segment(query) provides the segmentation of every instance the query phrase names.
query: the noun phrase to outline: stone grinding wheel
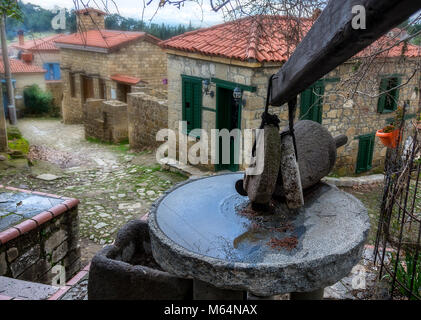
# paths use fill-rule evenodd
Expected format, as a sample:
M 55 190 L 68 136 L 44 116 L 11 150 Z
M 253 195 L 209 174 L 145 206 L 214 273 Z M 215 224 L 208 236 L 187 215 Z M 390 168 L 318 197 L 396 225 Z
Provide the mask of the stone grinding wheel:
M 281 140 L 278 127 L 273 125 L 265 125 L 263 129 L 264 136 L 262 140 L 259 136 L 256 140 L 257 146 L 256 150 L 259 151 L 259 144 L 263 142 L 264 144 L 264 150 L 263 157 L 264 155 L 263 171 L 261 174 L 255 175 L 250 175 L 246 172 L 244 176 L 243 185 L 244 192 L 241 194 L 248 195 L 254 209 L 263 209 L 267 207 L 275 190 L 281 156 Z M 256 158 L 259 158 L 259 153 L 257 153 Z M 251 167 L 256 166 L 255 162 Z
M 295 153 L 292 136 L 290 134 L 286 134 L 281 136 L 281 159 L 280 164 L 279 175 L 281 178 L 283 190 L 283 196 L 285 197 L 286 203 L 289 209 L 297 209 L 303 206 L 304 202 L 303 191 L 301 182 L 299 165 L 298 165 Z

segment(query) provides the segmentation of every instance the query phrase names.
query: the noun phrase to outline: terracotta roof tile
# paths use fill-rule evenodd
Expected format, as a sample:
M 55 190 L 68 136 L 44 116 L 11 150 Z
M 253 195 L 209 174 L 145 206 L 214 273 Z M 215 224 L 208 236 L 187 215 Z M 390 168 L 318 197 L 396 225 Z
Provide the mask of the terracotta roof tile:
M 47 71 L 42 68 L 36 65 L 26 63 L 16 59 L 9 59 L 10 63 L 11 72 L 12 74 L 21 73 L 44 73 Z M 0 73 L 4 74 L 4 68 L 3 61 L 4 60 L 0 59 Z
M 109 78 L 115 81 L 124 83 L 134 85 L 142 81 L 140 80 L 142 79 L 135 77 L 119 74 L 114 74 L 116 75 L 113 75 Z
M 88 30 L 90 31 L 74 33 L 70 35 L 60 38 L 55 42 L 60 48 L 60 44 L 64 44 L 80 46 L 87 47 L 95 47 L 100 48 L 111 49 L 125 45 L 135 40 L 143 38 L 153 43 L 157 43 L 162 40 L 155 37 L 144 32 L 131 32 L 127 31 L 107 30 Z
M 218 56 L 246 61 L 273 62 L 282 62 L 286 61 L 295 49 L 297 42 L 302 39 L 311 27 L 314 20 L 305 18 L 298 25 L 298 20 L 290 17 L 282 16 L 259 15 L 240 19 L 211 27 L 188 32 L 161 42 L 160 45 L 164 48 L 172 49 L 213 56 Z M 406 57 L 411 57 L 420 56 L 420 47 L 410 44 L 401 44 L 384 53 L 388 57 L 396 57 L 402 55 L 402 51 Z M 379 42 L 375 42 L 369 49 L 378 48 Z M 391 39 L 387 35 L 382 38 Z
M 47 37 L 29 40 L 25 40 L 24 44 L 20 45 L 19 43 L 15 43 L 11 44 L 11 46 L 17 49 L 23 50 L 38 51 L 59 51 L 59 49 L 55 44 L 54 42 L 62 37 L 66 36 L 68 35 L 62 34 L 58 34 L 50 36 Z

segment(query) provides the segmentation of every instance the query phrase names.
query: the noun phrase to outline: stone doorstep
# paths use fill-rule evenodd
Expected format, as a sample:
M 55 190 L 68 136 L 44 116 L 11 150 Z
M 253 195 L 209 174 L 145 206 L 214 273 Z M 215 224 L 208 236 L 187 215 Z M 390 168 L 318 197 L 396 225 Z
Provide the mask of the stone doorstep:
M 343 177 L 339 178 L 329 177 L 324 177 L 321 181 L 335 185 L 339 187 L 348 187 L 364 185 L 369 185 L 383 183 L 384 179 L 384 175 L 382 174 L 372 174 L 374 175 L 370 175 L 358 177 Z
M 90 264 L 88 264 L 71 279 L 67 282 L 65 286 L 60 287 L 54 286 L 33 282 L 26 281 L 7 277 L 0 276 L 0 300 L 59 300 L 63 295 L 87 276 L 89 272 Z
M 170 162 L 168 158 L 163 158 L 158 161 L 161 166 L 164 170 L 168 170 L 172 171 L 177 172 L 186 176 L 191 177 L 201 177 L 214 174 L 214 173 L 207 171 L 203 171 L 193 166 L 185 164 L 183 164 L 176 160 Z

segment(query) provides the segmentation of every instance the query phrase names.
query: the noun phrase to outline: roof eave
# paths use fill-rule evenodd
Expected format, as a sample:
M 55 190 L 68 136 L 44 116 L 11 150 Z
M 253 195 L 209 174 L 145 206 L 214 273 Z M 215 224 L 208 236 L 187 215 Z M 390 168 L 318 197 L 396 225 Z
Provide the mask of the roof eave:
M 105 48 L 90 46 L 81 45 L 73 44 L 62 43 L 56 42 L 56 45 L 61 49 L 70 49 L 74 50 L 85 51 L 101 53 L 108 53 L 110 52 L 110 48 Z

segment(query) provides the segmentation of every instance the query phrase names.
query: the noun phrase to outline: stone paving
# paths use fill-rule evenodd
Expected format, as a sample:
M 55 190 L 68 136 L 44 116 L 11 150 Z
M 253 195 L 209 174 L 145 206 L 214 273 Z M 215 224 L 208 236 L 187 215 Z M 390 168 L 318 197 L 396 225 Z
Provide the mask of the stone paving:
M 155 154 L 151 152 L 131 153 L 128 149 L 128 145 L 110 145 L 84 140 L 83 125 L 64 125 L 57 120 L 47 119 L 21 119 L 18 125 L 23 135 L 31 144 L 30 158 L 33 164 L 25 170 L 13 171 L 10 176 L 5 171 L 0 177 L 1 184 L 78 198 L 81 202 L 79 206 L 81 242 L 83 263 L 87 264 L 94 253 L 107 243 L 112 243 L 119 228 L 128 221 L 143 216 L 148 210 L 150 204 L 160 196 L 163 191 L 186 178 L 179 174 L 161 170 L 160 165 L 156 163 Z

